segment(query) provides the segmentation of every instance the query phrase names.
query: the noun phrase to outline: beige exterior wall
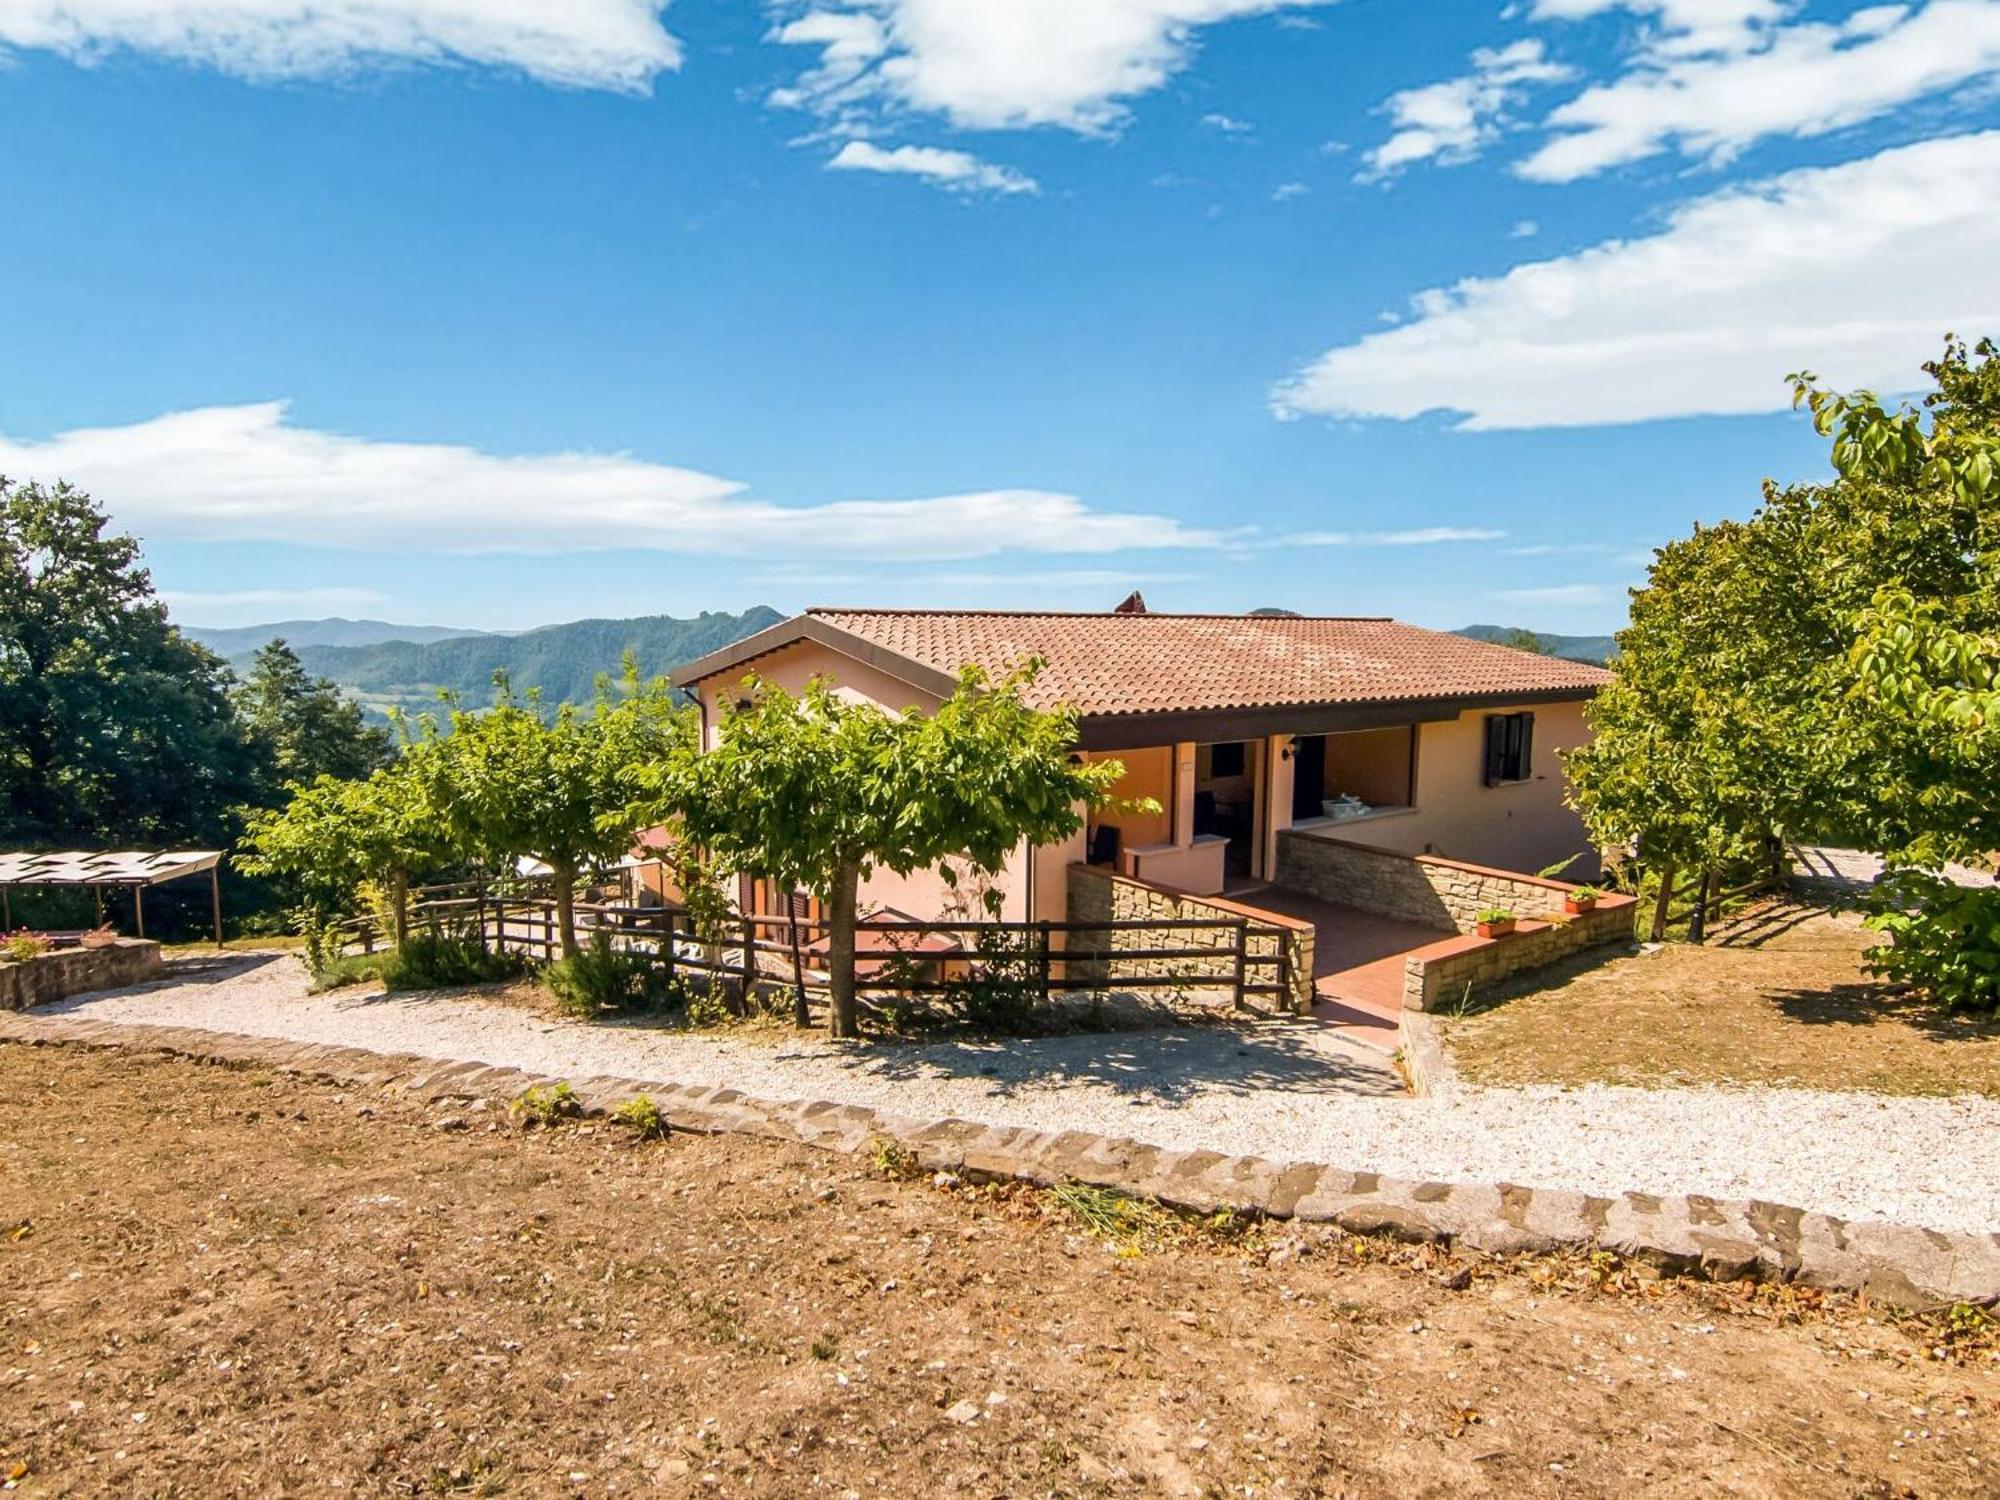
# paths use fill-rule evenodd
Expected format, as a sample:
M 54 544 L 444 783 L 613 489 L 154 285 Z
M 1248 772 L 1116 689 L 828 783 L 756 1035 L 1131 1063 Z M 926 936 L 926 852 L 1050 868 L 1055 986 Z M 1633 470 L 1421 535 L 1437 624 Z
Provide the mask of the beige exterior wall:
M 1107 811 L 1095 820 L 1099 824 L 1120 828 L 1122 847 L 1168 842 L 1172 836 L 1172 821 L 1175 796 L 1172 746 L 1162 746 L 1143 749 L 1101 753 L 1087 753 L 1085 758 L 1094 762 L 1116 760 L 1125 766 L 1125 774 L 1115 790 L 1116 797 L 1129 800 L 1151 799 L 1158 804 L 1158 812 Z
M 1383 729 L 1331 734 L 1326 737 L 1325 793 L 1330 799 L 1346 792 L 1373 806 L 1398 806 L 1410 804 L 1412 754 L 1411 725 Z
M 1356 843 L 1410 854 L 1427 853 L 1511 870 L 1533 872 L 1581 851 L 1585 856 L 1563 873 L 1576 880 L 1597 874 L 1597 860 L 1578 815 L 1564 804 L 1565 783 L 1557 751 L 1586 743 L 1589 737 L 1580 702 L 1523 706 L 1535 715 L 1529 780 L 1492 787 L 1484 785 L 1485 710 L 1468 711 L 1454 720 L 1423 724 L 1419 730 L 1414 812 L 1322 825 L 1320 831 Z

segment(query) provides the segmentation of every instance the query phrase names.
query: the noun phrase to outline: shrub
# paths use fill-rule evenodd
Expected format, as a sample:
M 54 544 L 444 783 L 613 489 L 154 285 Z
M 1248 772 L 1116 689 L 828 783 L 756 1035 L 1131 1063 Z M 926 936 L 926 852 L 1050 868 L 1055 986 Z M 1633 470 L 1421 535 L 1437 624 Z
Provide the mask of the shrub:
M 1579 904 L 1591 904 L 1601 899 L 1603 892 L 1594 885 L 1584 884 L 1575 887 L 1570 893 L 1570 899 Z
M 338 956 L 314 966 L 311 959 L 306 960 L 313 977 L 312 990 L 316 992 L 357 984 L 383 982 L 384 970 L 393 955 L 389 953 Z
M 720 986 L 711 985 L 703 989 L 689 992 L 685 999 L 686 1019 L 691 1027 L 704 1028 L 728 1025 L 738 1019 L 730 1007 Z
M 1476 921 L 1483 924 L 1493 924 L 1511 922 L 1515 920 L 1515 913 L 1510 909 L 1494 907 L 1481 910 L 1477 913 Z
M 978 932 L 970 977 L 949 992 L 946 998 L 959 1007 L 967 1023 L 976 1029 L 1016 1035 L 1034 1029 L 1041 996 L 1038 959 L 1034 950 L 1034 940 L 1027 933 L 1011 934 L 997 927 L 983 926 Z
M 417 990 L 447 988 L 487 983 L 518 976 L 525 968 L 518 955 L 489 949 L 475 937 L 443 932 L 430 932 L 412 935 L 402 946 L 386 956 L 379 973 L 390 990 Z
M 2000 887 L 1961 887 L 1937 877 L 1913 872 L 1891 877 L 1883 889 L 1884 908 L 1867 918 L 1869 927 L 1889 935 L 1890 943 L 1872 950 L 1869 963 L 1871 972 L 1915 987 L 1944 1008 L 2000 1016 Z
M 549 1087 L 532 1086 L 513 1103 L 512 1111 L 529 1123 L 551 1128 L 562 1120 L 579 1118 L 582 1114 L 582 1106 L 568 1082 L 558 1082 Z
M 650 1095 L 641 1093 L 619 1105 L 613 1112 L 613 1119 L 634 1130 L 640 1140 L 666 1139 L 670 1125 Z
M 0 958 L 10 962 L 24 962 L 49 952 L 53 945 L 45 935 L 27 930 L 20 930 L 0 938 Z
M 541 971 L 541 979 L 567 1013 L 587 1018 L 603 1008 L 624 1008 L 629 1006 L 662 1007 L 684 998 L 678 986 L 646 955 L 614 948 L 607 933 L 597 932 L 580 952 L 550 964 Z

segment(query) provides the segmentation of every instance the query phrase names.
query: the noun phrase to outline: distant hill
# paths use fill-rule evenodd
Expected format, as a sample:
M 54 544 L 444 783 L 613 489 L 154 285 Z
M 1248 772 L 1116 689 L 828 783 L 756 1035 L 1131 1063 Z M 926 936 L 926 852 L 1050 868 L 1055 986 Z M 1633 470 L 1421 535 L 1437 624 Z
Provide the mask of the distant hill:
M 666 616 L 582 620 L 509 635 L 468 635 L 422 643 L 392 640 L 361 646 L 313 645 L 300 648 L 299 654 L 308 672 L 333 679 L 368 708 L 381 713 L 396 705 L 412 711 L 434 708 L 441 689 L 458 695 L 470 706 L 482 706 L 491 700 L 493 673 L 504 668 L 517 691 L 539 690 L 547 703 L 588 701 L 599 673 L 617 674 L 625 651 L 634 651 L 642 674 L 655 676 L 784 619 L 775 609 L 758 605 L 739 614 L 705 612 L 691 620 Z
M 1608 635 L 1572 636 L 1539 632 L 1525 632 L 1535 635 L 1540 643 L 1542 654 L 1599 665 L 1607 665 L 1616 654 L 1615 637 Z M 1490 625 L 1471 625 L 1453 633 L 1488 642 L 1504 643 L 1521 628 Z
M 316 620 L 290 620 L 242 627 L 222 628 L 180 626 L 182 634 L 227 658 L 254 652 L 275 638 L 282 638 L 295 648 L 314 646 L 365 646 L 391 641 L 426 643 L 446 639 L 486 634 L 468 629 L 425 625 L 404 625 L 374 620 L 354 620 L 336 617 Z

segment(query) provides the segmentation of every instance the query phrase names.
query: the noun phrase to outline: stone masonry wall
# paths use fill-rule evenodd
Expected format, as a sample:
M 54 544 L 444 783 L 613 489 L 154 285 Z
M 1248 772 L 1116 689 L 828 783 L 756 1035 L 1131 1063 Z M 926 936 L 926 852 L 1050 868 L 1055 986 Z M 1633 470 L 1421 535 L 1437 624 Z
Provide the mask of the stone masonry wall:
M 1413 923 L 1471 933 L 1481 910 L 1503 907 L 1521 918 L 1542 918 L 1562 914 L 1564 898 L 1573 884 L 1426 855 L 1408 855 L 1290 830 L 1280 832 L 1277 883 L 1333 902 Z
M 1629 943 L 1632 936 L 1632 897 L 1607 897 L 1591 912 L 1549 922 L 1527 921 L 1514 932 L 1490 939 L 1467 938 L 1452 952 L 1411 953 L 1406 959 L 1403 993 L 1405 1009 L 1432 1012 L 1458 1004 L 1488 985 L 1515 974 L 1533 970 L 1596 947 Z
M 1289 1009 L 1305 1011 L 1311 1006 L 1314 932 L 1310 924 L 1216 897 L 1194 896 L 1088 865 L 1071 865 L 1068 883 L 1068 921 L 1079 923 L 1246 919 L 1258 927 L 1282 929 L 1289 960 L 1285 970 L 1291 991 Z M 1071 933 L 1067 950 L 1072 956 L 1085 952 L 1103 956 L 1090 959 L 1070 958 L 1071 971 L 1092 977 L 1112 988 L 1120 977 L 1182 973 L 1211 974 L 1219 985 L 1234 983 L 1234 952 L 1207 959 L 1116 959 L 1117 951 L 1173 947 L 1222 946 L 1230 936 L 1220 929 L 1208 934 L 1143 928 L 1095 935 Z M 1267 935 L 1253 934 L 1248 949 L 1253 956 L 1275 957 L 1280 943 Z M 1252 966 L 1250 983 L 1269 983 L 1276 977 L 1273 964 Z
M 83 993 L 128 986 L 156 976 L 163 969 L 159 943 L 148 940 L 124 939 L 105 947 L 64 949 L 18 963 L 0 963 L 0 1010 L 16 1011 Z

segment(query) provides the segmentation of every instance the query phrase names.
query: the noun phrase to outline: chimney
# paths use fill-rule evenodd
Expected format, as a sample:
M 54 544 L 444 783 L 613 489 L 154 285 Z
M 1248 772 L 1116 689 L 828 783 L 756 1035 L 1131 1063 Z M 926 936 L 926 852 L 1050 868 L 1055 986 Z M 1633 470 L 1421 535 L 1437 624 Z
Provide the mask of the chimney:
M 1135 590 L 1116 606 L 1113 613 L 1124 615 L 1143 615 L 1149 612 L 1142 594 Z

